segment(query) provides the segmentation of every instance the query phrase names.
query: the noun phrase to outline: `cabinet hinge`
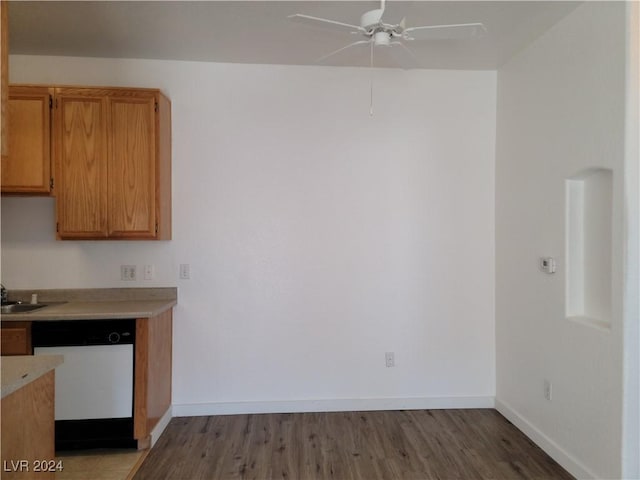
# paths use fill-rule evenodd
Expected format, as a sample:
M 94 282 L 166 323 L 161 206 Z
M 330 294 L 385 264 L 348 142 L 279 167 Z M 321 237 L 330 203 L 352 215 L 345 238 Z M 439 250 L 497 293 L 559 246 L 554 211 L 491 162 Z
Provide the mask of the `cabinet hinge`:
M 56 232 L 59 232 L 59 224 L 60 223 L 56 222 Z
M 155 233 L 157 236 L 159 228 L 158 225 L 158 224 L 156 221 L 155 226 Z
M 154 108 L 155 112 L 158 112 L 158 102 L 156 102 L 158 101 L 154 102 Z
M 53 107 L 53 98 L 50 94 L 49 96 L 49 108 L 52 109 Z
M 53 190 L 54 186 L 54 179 L 52 178 L 50 178 L 50 189 Z

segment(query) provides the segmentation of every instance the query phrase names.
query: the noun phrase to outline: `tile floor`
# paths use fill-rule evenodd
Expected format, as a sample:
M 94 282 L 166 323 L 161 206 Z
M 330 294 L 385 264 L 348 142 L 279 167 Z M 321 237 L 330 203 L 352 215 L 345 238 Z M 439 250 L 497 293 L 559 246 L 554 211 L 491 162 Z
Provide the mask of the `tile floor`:
M 83 451 L 58 452 L 56 459 L 63 461 L 63 470 L 56 473 L 55 480 L 128 480 L 132 478 L 149 451 L 125 450 L 89 450 Z

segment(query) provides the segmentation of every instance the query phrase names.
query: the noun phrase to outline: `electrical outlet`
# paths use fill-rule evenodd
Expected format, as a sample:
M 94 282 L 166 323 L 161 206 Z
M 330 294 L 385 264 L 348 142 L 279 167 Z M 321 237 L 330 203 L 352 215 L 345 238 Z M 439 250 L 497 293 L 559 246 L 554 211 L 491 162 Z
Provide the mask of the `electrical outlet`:
M 154 278 L 154 265 L 145 265 L 144 268 L 144 280 L 153 280 Z
M 180 264 L 179 271 L 179 275 L 180 279 L 190 279 L 190 264 Z
M 395 367 L 395 359 L 394 352 L 385 352 L 385 363 L 387 368 L 394 367 Z
M 545 379 L 544 382 L 544 398 L 549 401 L 553 400 L 552 399 L 552 385 L 550 381 Z
M 134 265 L 121 265 L 121 280 L 126 281 L 135 281 L 136 279 L 136 266 Z

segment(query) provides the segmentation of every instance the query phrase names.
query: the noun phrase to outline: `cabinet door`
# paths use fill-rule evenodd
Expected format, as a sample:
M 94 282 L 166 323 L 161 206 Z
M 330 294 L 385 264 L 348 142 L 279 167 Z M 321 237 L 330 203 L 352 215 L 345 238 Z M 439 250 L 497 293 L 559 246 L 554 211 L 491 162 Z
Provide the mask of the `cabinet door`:
M 108 179 L 108 220 L 109 238 L 154 238 L 156 234 L 156 160 L 155 95 L 133 91 L 127 96 L 114 95 L 109 97 L 109 121 L 107 130 L 109 142 Z
M 8 87 L 8 30 L 8 1 L 0 1 L 0 152 L 3 159 L 8 155 Z
M 48 87 L 10 86 L 9 91 L 9 156 L 3 157 L 2 170 L 2 193 L 33 194 L 49 194 L 51 177 L 50 170 L 51 161 L 50 150 L 50 113 L 51 91 Z
M 31 322 L 3 322 L 0 331 L 0 354 L 5 356 L 12 355 L 33 355 L 31 340 Z
M 134 438 L 138 440 L 138 448 L 149 448 L 150 436 L 153 429 L 167 412 L 171 406 L 172 376 L 172 309 L 150 318 L 140 318 L 136 320 L 135 374 L 134 385 Z
M 56 92 L 56 103 L 54 119 L 56 178 L 56 205 L 58 237 L 63 239 L 104 238 L 107 234 L 107 152 L 106 129 L 107 104 L 105 96 L 93 89 L 59 88 Z

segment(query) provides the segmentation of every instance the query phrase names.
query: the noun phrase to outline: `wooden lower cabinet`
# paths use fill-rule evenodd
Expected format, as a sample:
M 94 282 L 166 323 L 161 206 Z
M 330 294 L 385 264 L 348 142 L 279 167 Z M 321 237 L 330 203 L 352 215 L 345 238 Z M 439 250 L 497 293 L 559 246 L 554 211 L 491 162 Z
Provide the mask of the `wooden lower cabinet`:
M 138 449 L 149 448 L 151 440 L 151 432 L 171 406 L 172 336 L 172 309 L 154 317 L 137 319 L 136 326 L 135 370 L 134 385 L 134 437 L 138 442 Z
M 31 339 L 31 322 L 4 322 L 0 329 L 0 340 L 1 338 L 0 354 L 5 356 L 12 355 L 30 355 L 33 353 Z
M 53 370 L 3 398 L 1 402 L 1 437 L 2 479 L 6 480 L 15 479 L 54 479 L 57 463 L 55 459 L 54 432 L 54 401 L 55 373 Z
M 171 406 L 172 370 L 172 309 L 153 317 L 136 319 L 136 325 L 134 387 L 134 439 L 138 441 L 138 449 L 145 449 L 150 447 L 152 431 Z M 31 355 L 33 352 L 31 340 L 31 322 L 3 322 L 1 330 L 2 348 L 1 355 Z

